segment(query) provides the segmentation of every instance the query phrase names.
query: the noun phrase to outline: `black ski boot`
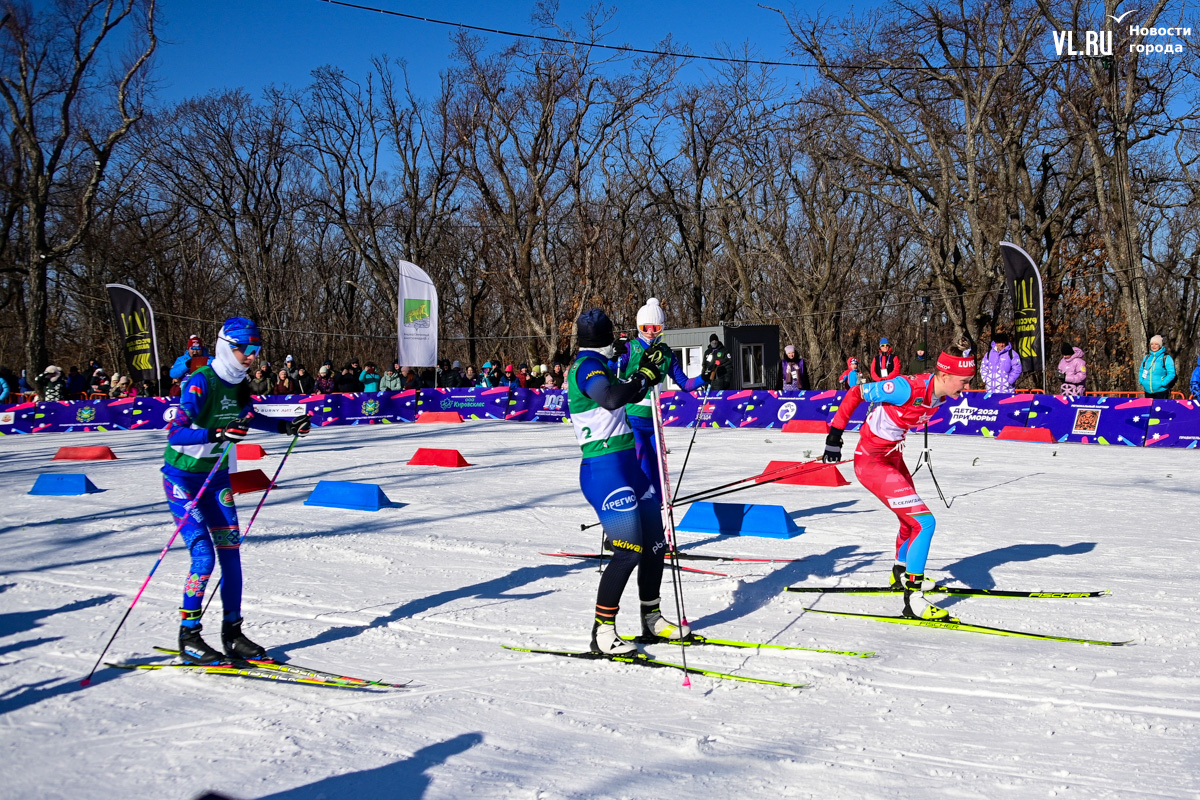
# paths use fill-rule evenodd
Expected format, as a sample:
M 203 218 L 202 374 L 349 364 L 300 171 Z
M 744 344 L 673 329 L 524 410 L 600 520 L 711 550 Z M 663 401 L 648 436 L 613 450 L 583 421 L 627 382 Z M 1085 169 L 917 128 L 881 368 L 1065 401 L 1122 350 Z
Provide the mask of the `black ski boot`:
M 226 654 L 231 658 L 245 660 L 266 658 L 267 654 L 264 648 L 248 639 L 241 630 L 243 620 L 240 618 L 232 622 L 222 622 L 222 643 Z
M 906 565 L 897 563 L 893 565 L 891 574 L 889 580 L 890 587 L 893 591 L 900 592 L 904 591 L 905 585 L 905 579 Z
M 202 625 L 193 627 L 181 626 L 179 636 L 179 660 L 183 663 L 197 665 L 209 665 L 218 664 L 225 661 L 225 656 L 208 645 L 200 635 Z

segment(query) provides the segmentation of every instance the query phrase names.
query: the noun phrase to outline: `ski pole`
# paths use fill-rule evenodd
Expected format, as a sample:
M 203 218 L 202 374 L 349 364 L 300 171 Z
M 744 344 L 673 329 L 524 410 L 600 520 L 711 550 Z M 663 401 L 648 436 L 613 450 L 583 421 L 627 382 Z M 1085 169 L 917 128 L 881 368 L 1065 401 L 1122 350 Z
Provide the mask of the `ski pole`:
M 250 531 L 252 526 L 268 495 L 275 485 L 284 464 L 298 440 L 299 436 L 295 435 L 272 477 L 268 487 L 264 491 L 242 535 L 243 542 Z M 201 619 L 206 612 L 214 597 L 218 592 L 223 582 L 223 574 L 215 589 L 211 591 L 201 612 Z
M 187 506 L 175 530 L 149 572 L 88 674 L 81 682 L 81 686 L 87 687 L 91 683 L 91 679 L 107 651 L 139 600 L 188 518 L 195 510 L 201 498 L 215 476 L 222 466 L 233 442 L 227 442 L 217 461 L 194 498 Z
M 656 454 L 659 464 L 659 487 L 663 504 L 664 530 L 667 536 L 668 552 L 672 565 L 672 581 L 675 597 L 677 617 L 681 628 L 687 625 L 682 589 L 682 572 L 679 567 L 674 524 L 672 496 L 666 454 L 665 434 L 659 401 L 659 390 L 657 384 L 653 390 L 652 414 L 656 441 Z M 683 687 L 688 688 L 692 685 L 687 671 L 686 646 L 681 638 L 680 642 L 682 663 L 684 671 Z
M 806 462 L 799 466 L 813 466 L 813 469 L 801 469 L 797 467 L 793 471 L 767 478 L 756 483 L 728 489 L 723 491 L 699 492 L 684 498 L 674 505 L 682 505 L 709 500 L 713 498 L 761 486 L 804 474 L 826 466 L 837 466 L 849 463 L 849 459 L 837 462 Z
M 696 434 L 699 427 L 699 417 L 698 414 L 692 425 L 693 431 L 681 470 L 675 485 L 675 496 L 671 499 L 672 505 L 676 502 L 681 483 L 687 467 L 696 437 Z M 701 400 L 701 408 L 703 409 L 710 391 L 711 384 L 706 383 L 704 394 Z

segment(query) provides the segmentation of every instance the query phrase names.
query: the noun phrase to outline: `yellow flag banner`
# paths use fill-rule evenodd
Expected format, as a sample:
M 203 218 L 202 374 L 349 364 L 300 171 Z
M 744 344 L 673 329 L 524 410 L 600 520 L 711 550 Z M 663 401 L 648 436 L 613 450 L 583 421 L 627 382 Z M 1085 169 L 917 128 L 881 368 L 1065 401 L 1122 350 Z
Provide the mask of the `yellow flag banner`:
M 1045 358 L 1042 285 L 1039 270 L 1027 252 L 1013 243 L 1001 242 L 1000 246 L 1006 277 L 1011 293 L 1014 309 L 1013 334 L 1012 339 L 1014 347 L 1021 359 L 1023 372 L 1043 371 Z
M 123 338 L 123 353 L 127 372 L 135 386 L 146 380 L 158 385 L 160 373 L 153 313 L 149 303 L 140 293 L 128 286 L 108 283 L 107 288 L 112 305 L 117 333 Z

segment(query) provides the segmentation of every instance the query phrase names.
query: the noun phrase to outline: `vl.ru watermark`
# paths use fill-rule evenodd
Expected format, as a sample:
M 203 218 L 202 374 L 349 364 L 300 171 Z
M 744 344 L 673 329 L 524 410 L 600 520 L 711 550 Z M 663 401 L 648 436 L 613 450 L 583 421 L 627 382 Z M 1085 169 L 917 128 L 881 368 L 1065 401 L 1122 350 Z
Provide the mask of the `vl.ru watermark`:
M 1143 54 L 1166 54 L 1183 53 L 1185 49 L 1184 43 L 1178 40 L 1192 35 L 1192 27 L 1143 27 L 1133 24 L 1129 29 L 1129 37 L 1140 38 L 1140 42 L 1128 44 L 1128 52 Z M 1097 57 L 1113 56 L 1113 31 L 1084 31 L 1081 51 L 1074 47 L 1074 31 L 1057 31 L 1053 33 L 1057 55 Z M 1169 37 L 1173 41 L 1161 42 L 1146 42 L 1147 38 Z

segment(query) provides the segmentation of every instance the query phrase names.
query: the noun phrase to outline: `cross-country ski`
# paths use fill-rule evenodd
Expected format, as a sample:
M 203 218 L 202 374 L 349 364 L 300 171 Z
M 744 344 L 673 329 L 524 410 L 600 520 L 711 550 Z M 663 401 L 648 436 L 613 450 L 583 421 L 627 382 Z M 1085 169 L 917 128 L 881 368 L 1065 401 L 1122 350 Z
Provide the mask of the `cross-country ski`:
M 538 800 L 856 798 L 1200 798 L 1200 533 L 1200 33 L 1186 2 L 950 1 L 845 3 L 348 2 L 194 3 L 147 0 L 0 0 L 0 754 L 0 798 L 227 800 L 534 798 Z

